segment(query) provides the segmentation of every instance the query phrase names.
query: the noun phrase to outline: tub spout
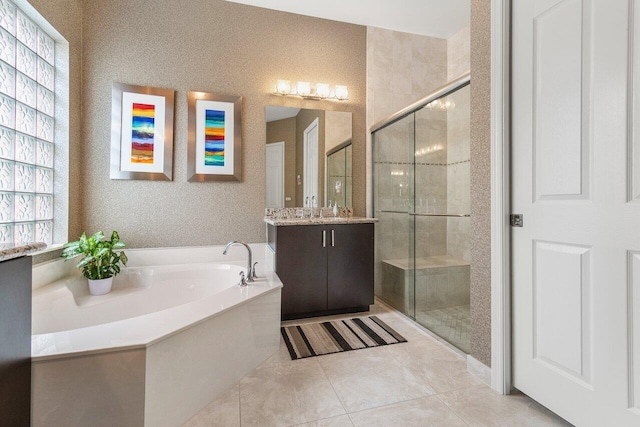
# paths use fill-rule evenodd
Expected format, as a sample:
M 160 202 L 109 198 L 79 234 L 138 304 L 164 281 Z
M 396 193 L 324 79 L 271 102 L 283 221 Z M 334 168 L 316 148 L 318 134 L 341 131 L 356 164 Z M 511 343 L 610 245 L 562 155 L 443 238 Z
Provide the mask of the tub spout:
M 246 282 L 253 282 L 256 277 L 255 269 L 255 265 L 252 261 L 252 253 L 251 249 L 247 243 L 240 241 L 232 241 L 227 244 L 223 252 L 223 255 L 226 255 L 230 247 L 236 245 L 243 245 L 247 249 L 248 253 L 248 264 L 246 278 Z

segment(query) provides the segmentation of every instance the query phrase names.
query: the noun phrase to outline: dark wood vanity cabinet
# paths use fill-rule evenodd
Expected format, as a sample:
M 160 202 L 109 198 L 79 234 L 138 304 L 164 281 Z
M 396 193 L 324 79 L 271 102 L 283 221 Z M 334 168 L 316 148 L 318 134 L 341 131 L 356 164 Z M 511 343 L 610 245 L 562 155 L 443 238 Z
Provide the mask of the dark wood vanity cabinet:
M 0 262 L 0 426 L 30 426 L 31 376 L 31 303 L 32 290 L 31 283 L 32 261 L 30 257 L 22 257 Z
M 374 238 L 374 225 L 370 223 L 355 224 L 278 226 L 269 229 L 276 251 L 276 272 L 283 283 L 282 298 L 282 319 L 289 319 L 347 312 L 366 311 L 374 301 L 373 276 Z
M 327 304 L 329 310 L 360 307 L 366 306 L 367 311 L 369 305 L 374 303 L 374 224 L 351 224 L 349 225 L 335 225 L 327 226 L 328 241 L 327 280 Z

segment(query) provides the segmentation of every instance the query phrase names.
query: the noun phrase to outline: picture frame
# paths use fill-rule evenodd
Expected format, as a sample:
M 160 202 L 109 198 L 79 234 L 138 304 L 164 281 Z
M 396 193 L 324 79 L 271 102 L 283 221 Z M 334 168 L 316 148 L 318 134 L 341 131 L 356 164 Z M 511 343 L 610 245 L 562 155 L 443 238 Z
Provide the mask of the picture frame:
M 188 132 L 187 173 L 189 182 L 222 181 L 241 181 L 242 149 L 242 97 L 219 95 L 204 92 L 188 91 Z
M 172 180 L 174 135 L 174 108 L 175 90 L 132 85 L 121 83 L 112 83 L 112 109 L 110 179 L 137 180 Z

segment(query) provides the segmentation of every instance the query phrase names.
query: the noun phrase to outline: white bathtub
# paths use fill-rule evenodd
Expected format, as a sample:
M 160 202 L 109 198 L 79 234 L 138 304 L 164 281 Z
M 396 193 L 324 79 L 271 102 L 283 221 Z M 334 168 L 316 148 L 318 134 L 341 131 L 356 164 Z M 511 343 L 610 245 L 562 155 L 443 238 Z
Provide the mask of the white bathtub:
M 246 249 L 233 247 L 226 258 L 222 256 L 222 247 L 138 250 L 129 250 L 130 267 L 115 279 L 112 292 L 105 296 L 89 296 L 85 280 L 71 268 L 73 264 L 59 261 L 34 268 L 33 324 L 32 346 L 33 396 L 33 425 L 77 425 L 178 426 L 274 353 L 279 345 L 280 305 L 281 282 L 264 261 L 265 245 L 251 245 L 258 264 L 259 279 L 245 288 L 237 286 L 240 271 L 246 269 Z

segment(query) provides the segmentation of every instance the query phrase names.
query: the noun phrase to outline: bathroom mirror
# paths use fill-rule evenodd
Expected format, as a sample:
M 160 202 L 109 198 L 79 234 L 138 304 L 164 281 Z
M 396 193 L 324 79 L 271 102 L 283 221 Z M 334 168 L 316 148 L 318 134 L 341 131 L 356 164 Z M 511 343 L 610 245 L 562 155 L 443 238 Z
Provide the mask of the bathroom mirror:
M 337 200 L 338 206 L 351 206 L 352 182 L 351 174 L 352 166 L 351 144 L 352 134 L 352 114 L 347 112 L 272 106 L 266 106 L 266 207 L 270 208 L 307 206 L 315 198 L 317 207 L 333 205 Z

